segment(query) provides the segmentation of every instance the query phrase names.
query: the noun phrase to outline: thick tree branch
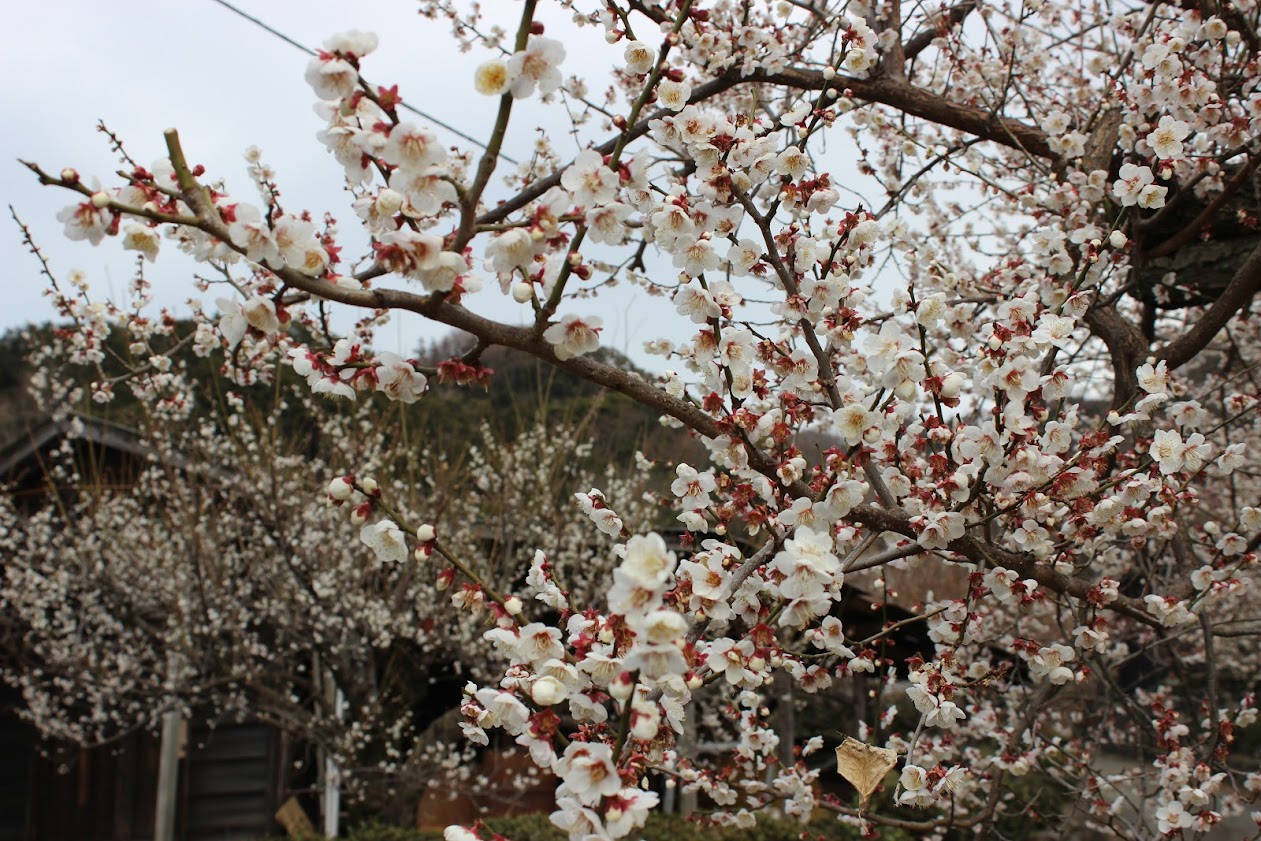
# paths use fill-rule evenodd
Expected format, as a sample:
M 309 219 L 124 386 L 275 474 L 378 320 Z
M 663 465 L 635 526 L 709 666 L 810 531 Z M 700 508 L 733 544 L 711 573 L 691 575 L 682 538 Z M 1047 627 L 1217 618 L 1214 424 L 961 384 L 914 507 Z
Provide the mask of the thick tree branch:
M 911 60 L 932 44 L 935 39 L 948 35 L 954 27 L 960 24 L 977 7 L 977 0 L 964 0 L 947 9 L 942 13 L 934 16 L 927 21 L 924 27 L 904 43 L 902 49 L 906 60 Z
M 1113 371 L 1114 392 L 1111 407 L 1117 409 L 1129 402 L 1138 389 L 1136 369 L 1148 352 L 1148 344 L 1138 328 L 1118 313 L 1113 305 L 1089 309 L 1084 318 L 1092 333 L 1104 341 L 1110 354 Z
M 854 98 L 895 107 L 909 115 L 972 134 L 1040 158 L 1055 160 L 1057 156 L 1050 146 L 1048 137 L 1041 129 L 1019 121 L 995 115 L 985 109 L 953 102 L 945 97 L 897 80 L 886 78 L 867 80 L 839 76 L 829 82 L 819 70 L 787 69 L 777 73 L 758 72 L 749 79 L 817 91 L 825 86 L 847 91 Z
M 1178 368 L 1195 358 L 1198 353 L 1206 347 L 1233 316 L 1248 305 L 1261 287 L 1261 246 L 1257 246 L 1235 273 L 1230 282 L 1217 300 L 1209 307 L 1186 333 L 1161 349 L 1157 356 L 1167 362 L 1169 369 Z
M 897 107 L 910 115 L 969 133 L 981 138 L 1046 159 L 1057 159 L 1046 135 L 1041 129 L 1019 121 L 996 116 L 981 108 L 960 104 L 897 79 L 863 80 L 839 75 L 830 81 L 824 78 L 822 71 L 806 69 L 789 69 L 773 74 L 759 72 L 743 77 L 735 69 L 694 88 L 690 102 L 705 101 L 743 84 L 752 83 L 780 84 L 801 89 L 821 90 L 825 87 L 844 91 L 858 99 Z M 477 220 L 478 225 L 495 224 L 532 202 L 560 183 L 562 169 L 533 182 L 511 198 L 482 214 Z M 647 133 L 651 122 L 674 113 L 660 109 L 638 121 L 616 136 L 593 148 L 603 155 L 610 155 L 624 138 L 623 146 Z

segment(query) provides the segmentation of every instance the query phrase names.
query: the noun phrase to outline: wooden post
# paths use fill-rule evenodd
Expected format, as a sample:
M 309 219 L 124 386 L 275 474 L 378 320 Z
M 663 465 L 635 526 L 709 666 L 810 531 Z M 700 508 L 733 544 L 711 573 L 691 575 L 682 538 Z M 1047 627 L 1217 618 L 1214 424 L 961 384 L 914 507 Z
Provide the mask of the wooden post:
M 163 714 L 162 721 L 155 820 L 155 841 L 175 841 L 176 803 L 178 793 L 179 769 L 182 729 L 182 718 L 179 710 L 173 707 Z
M 324 770 L 323 813 L 324 834 L 326 838 L 337 838 L 339 831 L 340 801 L 340 770 L 331 754 L 326 753 Z M 334 691 L 334 711 L 336 718 L 340 720 L 344 711 L 345 698 L 343 692 L 336 687 L 329 672 L 329 685 Z

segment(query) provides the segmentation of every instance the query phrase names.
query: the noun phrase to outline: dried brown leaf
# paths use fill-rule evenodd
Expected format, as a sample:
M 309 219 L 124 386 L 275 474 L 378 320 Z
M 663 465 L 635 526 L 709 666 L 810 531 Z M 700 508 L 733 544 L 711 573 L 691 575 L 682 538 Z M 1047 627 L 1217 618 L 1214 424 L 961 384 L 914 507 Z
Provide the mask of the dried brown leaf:
M 897 764 L 898 756 L 896 752 L 890 749 L 872 746 L 851 738 L 847 737 L 844 743 L 836 748 L 838 771 L 859 793 L 861 799 L 860 808 L 865 808 L 871 794 L 881 782 L 887 773 Z

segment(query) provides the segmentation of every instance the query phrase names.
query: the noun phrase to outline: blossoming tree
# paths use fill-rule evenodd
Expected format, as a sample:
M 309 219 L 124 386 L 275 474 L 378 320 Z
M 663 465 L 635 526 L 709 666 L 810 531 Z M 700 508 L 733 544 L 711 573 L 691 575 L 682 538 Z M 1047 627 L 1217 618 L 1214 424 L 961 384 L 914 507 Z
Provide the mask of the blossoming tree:
M 1261 116 L 1257 4 L 1090 3 L 617 0 L 563 3 L 580 26 L 620 49 L 611 89 L 594 98 L 526 0 L 506 34 L 482 20 L 477 6 L 428 0 L 421 7 L 487 56 L 468 86 L 499 102 L 484 148 L 449 148 L 400 113 L 401 92 L 368 80 L 375 36 L 353 31 L 329 39 L 306 73 L 328 124 L 319 137 L 342 165 L 371 249 L 347 267 L 331 217 L 281 207 L 272 170 L 248 156 L 259 205 L 202 172 L 172 129 L 161 161 L 128 165 L 117 187 L 30 165 L 42 182 L 78 194 L 62 216 L 68 236 L 98 243 L 114 235 L 152 260 L 164 236 L 232 282 L 235 292 L 194 340 L 225 349 L 233 375 L 253 382 L 289 365 L 319 393 L 352 400 L 366 391 L 420 401 L 436 379 L 467 384 L 490 376 L 479 355 L 492 345 L 535 356 L 655 409 L 706 446 L 708 462 L 679 466 L 670 489 L 689 539 L 680 553 L 654 533 L 631 533 L 613 496 L 580 488 L 575 512 L 620 561 L 597 598 L 572 599 L 541 556 L 520 582 L 493 582 L 450 549 L 457 538 L 398 507 L 392 483 L 315 475 L 344 512 L 367 518 L 365 541 L 386 564 L 417 558 L 426 574 L 448 582 L 454 608 L 490 617 L 488 637 L 514 664 L 496 679 L 468 687 L 463 710 L 472 741 L 501 728 L 561 779 L 553 821 L 578 839 L 626 836 L 658 802 L 643 780 L 656 772 L 706 796 L 719 820 L 745 824 L 767 807 L 806 817 L 820 805 L 864 826 L 892 825 L 939 836 L 956 827 L 984 836 L 1003 814 L 1029 809 L 1029 773 L 1077 820 L 1125 837 L 1202 832 L 1256 798 L 1261 779 L 1233 749 L 1237 732 L 1256 721 L 1257 552 L 1261 534 L 1256 458 L 1258 321 L 1248 315 L 1261 279 L 1261 248 L 1238 249 L 1219 287 L 1160 265 L 1221 234 L 1223 220 L 1248 230 Z M 879 797 L 865 771 L 860 804 L 821 794 L 817 738 L 784 756 L 770 722 L 785 681 L 817 695 L 868 685 L 904 694 L 913 719 L 875 708 L 852 735 L 901 768 Z M 935 646 L 901 662 L 883 653 L 886 633 L 857 640 L 834 614 L 850 574 L 909 566 L 959 571 L 918 613 Z M 593 359 L 603 325 L 590 296 L 612 279 L 674 302 L 683 339 L 650 342 L 663 371 L 652 381 Z M 180 407 L 184 384 L 146 358 L 146 343 L 170 328 L 130 307 L 94 319 L 68 295 L 64 314 L 80 323 L 75 352 L 90 358 L 104 329 L 129 329 L 137 349 L 129 387 L 161 405 Z M 371 347 L 370 326 L 391 314 L 418 316 L 472 333 L 477 346 L 429 371 Z M 588 146 L 570 160 L 542 138 L 531 162 L 502 174 L 498 155 L 527 100 L 564 97 Z M 708 683 L 728 693 L 739 747 L 709 766 L 678 751 L 694 694 Z M 826 144 L 847 149 L 883 192 L 875 201 L 856 197 Z M 339 306 L 362 314 L 349 334 L 332 336 L 324 313 Z M 497 321 L 481 313 L 495 295 L 516 302 L 519 318 Z M 802 432 L 828 430 L 835 445 L 804 449 Z
M 187 417 L 158 416 L 140 404 L 138 444 L 150 452 L 134 466 L 135 479 L 100 475 L 96 458 L 74 457 L 73 436 L 43 461 L 52 498 L 36 509 L 9 495 L 0 499 L 0 600 L 5 604 L 3 677 L 21 691 L 27 717 L 45 737 L 82 746 L 106 745 L 137 729 L 151 729 L 172 704 L 187 718 L 214 723 L 239 717 L 269 723 L 319 749 L 336 765 L 344 791 L 367 809 L 407 814 L 426 785 L 477 792 L 474 764 L 454 718 L 464 680 L 494 680 L 498 657 L 476 614 L 446 608 L 393 519 L 366 523 L 367 508 L 336 518 L 308 499 L 309 470 L 335 472 L 355 463 L 358 487 L 370 487 L 381 475 L 400 514 L 423 511 L 437 522 L 461 525 L 447 547 L 494 579 L 512 581 L 542 547 L 555 573 L 578 583 L 575 592 L 590 597 L 593 588 L 580 572 L 602 564 L 583 525 L 566 516 L 563 486 L 594 482 L 632 502 L 631 521 L 646 526 L 655 506 L 638 499 L 646 474 L 624 467 L 592 472 L 594 444 L 580 424 L 544 417 L 509 440 L 485 423 L 468 445 L 413 445 L 401 412 L 381 413 L 381 406 L 329 407 L 290 377 L 272 406 L 259 405 L 260 390 L 225 389 Z M 52 336 L 42 355 L 41 397 L 48 408 L 78 405 L 75 366 L 59 366 L 60 342 Z M 349 499 L 351 484 L 335 480 L 331 495 Z M 451 494 L 450 486 L 475 487 L 477 494 Z M 166 348 L 174 370 L 182 357 Z M 198 395 L 224 388 L 217 381 Z

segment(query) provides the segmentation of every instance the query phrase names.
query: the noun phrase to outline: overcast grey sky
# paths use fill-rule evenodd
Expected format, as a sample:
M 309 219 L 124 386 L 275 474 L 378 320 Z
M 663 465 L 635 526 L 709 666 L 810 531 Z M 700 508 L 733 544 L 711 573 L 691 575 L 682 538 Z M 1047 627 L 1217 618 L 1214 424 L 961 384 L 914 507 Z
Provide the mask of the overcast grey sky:
M 99 118 L 124 139 L 132 156 L 144 164 L 164 155 L 162 130 L 178 127 L 187 153 L 246 200 L 256 200 L 241 159 L 244 148 L 257 144 L 277 172 L 288 210 L 333 211 L 347 234 L 357 227 L 342 186 L 342 170 L 313 136 L 322 124 L 311 109 L 316 99 L 302 78 L 307 59 L 299 51 L 210 0 L 52 0 L 38 5 L 4 4 L 2 66 L 7 82 L 0 93 L 8 119 L 0 144 L 4 199 L 26 222 L 58 273 L 80 268 L 88 273 L 95 295 L 122 294 L 132 273 L 133 257 L 111 239 L 98 246 L 65 240 L 54 215 L 73 198 L 63 191 L 40 187 L 16 159 L 34 160 L 53 173 L 69 165 L 110 185 L 118 162 L 95 127 Z M 307 46 L 318 46 L 330 34 L 352 28 L 374 31 L 382 38 L 379 50 L 365 61 L 365 76 L 375 83 L 398 84 L 407 101 L 474 136 L 484 137 L 493 121 L 495 102 L 472 91 L 472 69 L 489 55 L 482 50 L 462 55 L 445 24 L 422 20 L 411 0 L 242 0 L 234 4 Z M 0 242 L 3 263 L 0 329 L 48 318 L 51 314 L 35 259 L 23 249 L 15 222 L 6 218 Z M 618 53 L 589 31 L 579 40 L 565 17 L 544 9 L 550 34 L 567 41 L 566 72 L 608 66 Z M 148 272 L 159 302 L 177 309 L 196 291 L 188 282 L 195 265 L 168 246 Z M 517 110 L 505 151 L 519 160 L 529 156 L 535 125 L 563 128 L 562 113 L 530 103 Z M 607 324 L 606 343 L 633 350 L 646 338 L 646 314 L 626 310 L 626 300 L 599 305 Z M 409 350 L 435 329 L 405 315 L 379 336 L 380 345 Z M 487 314 L 515 318 L 521 310 L 501 300 L 497 291 L 477 297 L 473 305 Z M 518 4 L 488 3 L 487 7 L 514 14 Z M 469 144 L 437 127 L 446 142 Z
M 3 4 L 0 63 L 6 83 L 0 90 L 7 122 L 0 143 L 3 198 L 25 221 L 59 274 L 80 268 L 88 273 L 96 297 L 124 295 L 135 257 L 110 238 L 98 247 L 66 240 L 54 215 L 71 201 L 70 193 L 40 186 L 16 160 L 29 158 L 53 173 L 68 165 L 109 185 L 118 162 L 95 127 L 99 118 L 126 141 L 130 154 L 144 164 L 164 155 L 162 130 L 177 126 L 191 161 L 205 165 L 210 176 L 226 178 L 230 192 L 256 200 L 242 161 L 243 149 L 256 144 L 277 172 L 287 210 L 333 211 L 347 234 L 357 227 L 343 185 L 342 170 L 313 136 L 322 124 L 312 110 L 314 95 L 302 78 L 307 59 L 301 52 L 210 0 L 49 0 L 32 4 Z M 356 28 L 377 32 L 382 45 L 364 64 L 364 75 L 376 84 L 398 84 L 407 101 L 476 137 L 485 137 L 493 121 L 495 102 L 472 91 L 472 70 L 488 56 L 484 50 L 461 54 L 446 25 L 420 18 L 414 0 L 239 0 L 234 4 L 307 46 L 317 46 L 331 33 Z M 625 287 L 597 303 L 580 301 L 573 308 L 605 318 L 604 343 L 645 361 L 639 347 L 669 323 L 671 338 L 684 338 L 694 328 L 661 298 L 634 302 Z M 6 218 L 0 237 L 3 272 L 0 276 L 0 329 L 52 317 L 36 261 L 22 247 L 16 224 Z M 542 14 L 550 35 L 566 42 L 565 74 L 583 73 L 594 92 L 602 89 L 607 68 L 620 59 L 621 47 L 605 45 L 596 30 L 577 31 L 560 10 L 545 3 Z M 180 311 L 196 291 L 189 282 L 196 265 L 167 245 L 157 263 L 146 269 L 158 302 Z M 528 157 L 536 125 L 546 126 L 563 150 L 566 121 L 559 105 L 548 109 L 531 100 L 518 106 L 504 152 L 519 159 Z M 442 331 L 405 314 L 377 337 L 380 348 L 410 352 L 419 340 Z M 517 321 L 522 313 L 494 289 L 472 299 L 471 307 L 490 316 Z M 520 5 L 494 0 L 483 4 L 511 25 Z M 441 129 L 435 130 L 448 142 L 469 145 Z M 348 252 L 364 241 L 345 236 Z

